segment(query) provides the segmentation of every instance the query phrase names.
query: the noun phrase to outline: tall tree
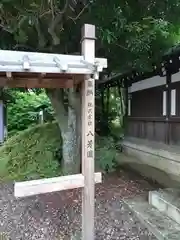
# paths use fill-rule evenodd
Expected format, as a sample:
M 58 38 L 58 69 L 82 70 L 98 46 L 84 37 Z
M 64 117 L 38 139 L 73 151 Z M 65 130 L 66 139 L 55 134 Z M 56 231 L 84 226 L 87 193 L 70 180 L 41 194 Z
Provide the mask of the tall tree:
M 108 58 L 109 62 L 108 75 L 112 72 L 123 72 L 133 68 L 139 68 L 143 69 L 150 66 L 153 61 L 158 59 L 161 54 L 172 45 L 179 40 L 177 36 L 179 19 L 179 12 L 180 8 L 178 0 L 127 0 L 123 1 L 115 0 L 110 1 L 108 0 L 51 0 L 42 1 L 36 0 L 28 0 L 24 1 L 18 0 L 1 0 L 0 7 L 0 29 L 1 35 L 0 42 L 1 48 L 7 49 L 48 52 L 67 53 L 75 54 L 80 51 L 79 45 L 80 37 L 80 29 L 84 22 L 95 24 L 97 28 L 98 41 L 97 42 L 97 55 Z M 80 93 L 79 86 L 75 89 L 64 90 L 62 89 L 46 90 L 50 99 L 56 115 L 61 131 L 63 142 L 63 154 L 65 171 L 69 173 L 79 172 L 80 154 L 80 118 L 79 120 Z

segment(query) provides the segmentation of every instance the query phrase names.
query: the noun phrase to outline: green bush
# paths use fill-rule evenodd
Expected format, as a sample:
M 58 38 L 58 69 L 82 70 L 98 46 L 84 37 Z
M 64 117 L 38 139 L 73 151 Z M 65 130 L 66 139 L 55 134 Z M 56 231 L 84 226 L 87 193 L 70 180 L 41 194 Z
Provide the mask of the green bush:
M 62 174 L 58 160 L 60 160 L 62 154 L 61 149 L 62 145 L 62 141 L 60 135 L 58 125 L 55 123 L 46 123 L 48 124 L 38 125 L 35 127 L 31 127 L 19 133 L 8 139 L 4 146 L 0 147 L 0 180 L 13 180 L 22 181 L 42 178 L 49 177 L 53 177 L 58 176 Z M 96 135 L 96 164 L 101 170 L 105 172 L 109 172 L 114 171 L 117 165 L 116 162 L 116 147 L 113 139 L 109 137 L 105 138 L 100 137 Z
M 113 138 L 109 137 L 98 137 L 100 138 L 96 138 L 96 148 L 95 146 L 96 152 L 96 165 L 106 173 L 111 172 L 115 170 L 117 166 L 116 157 L 117 153 L 116 148 L 116 146 L 114 142 Z
M 12 91 L 11 90 L 11 94 L 14 100 L 14 101 L 9 103 L 7 106 L 8 126 L 8 135 L 11 136 L 15 134 L 19 131 L 25 130 L 26 129 L 37 124 L 38 122 L 38 115 L 40 110 L 42 106 L 46 108 L 45 115 L 52 115 L 53 111 L 49 100 L 47 96 L 44 92 L 37 94 L 33 92 L 21 92 L 17 90 L 15 91 L 16 90 Z
M 57 160 L 56 155 L 57 150 L 61 148 L 61 138 L 59 133 L 59 129 L 56 123 L 48 123 L 50 124 L 37 125 L 36 127 L 32 127 L 24 131 L 23 131 L 9 139 L 7 141 L 0 149 L 0 180 L 26 180 L 42 178 L 47 177 L 53 177 L 61 175 L 59 164 Z

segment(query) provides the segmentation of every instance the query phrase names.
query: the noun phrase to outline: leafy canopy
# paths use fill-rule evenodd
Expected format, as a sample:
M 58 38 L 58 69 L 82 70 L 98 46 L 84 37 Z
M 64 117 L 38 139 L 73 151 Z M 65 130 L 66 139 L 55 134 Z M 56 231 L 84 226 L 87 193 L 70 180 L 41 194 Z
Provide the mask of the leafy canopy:
M 124 71 L 132 68 L 145 68 L 149 66 L 155 61 L 171 46 L 179 43 L 179 31 L 180 15 L 179 17 L 180 4 L 178 0 L 127 0 L 123 1 L 115 0 L 110 1 L 108 0 L 49 0 L 44 1 L 34 0 L 28 0 L 24 1 L 18 0 L 2 0 L 0 6 L 0 20 L 1 34 L 0 47 L 7 48 L 25 50 L 53 52 L 66 53 L 74 53 L 79 51 L 80 31 L 80 27 L 86 22 L 97 25 L 97 33 L 99 41 L 97 43 L 97 54 L 107 57 L 109 61 L 109 71 Z

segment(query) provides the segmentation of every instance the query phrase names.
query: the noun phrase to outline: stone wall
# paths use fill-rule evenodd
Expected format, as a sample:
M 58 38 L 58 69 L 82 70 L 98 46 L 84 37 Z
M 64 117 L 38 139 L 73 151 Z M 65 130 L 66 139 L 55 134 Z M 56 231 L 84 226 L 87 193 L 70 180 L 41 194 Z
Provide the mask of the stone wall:
M 156 181 L 165 186 L 172 187 L 179 186 L 180 182 L 180 147 L 167 145 L 161 143 L 146 141 L 135 138 L 128 138 L 123 141 L 123 153 L 118 159 L 121 164 L 126 165 L 131 168 L 135 170 L 144 176 L 150 178 L 155 181 Z

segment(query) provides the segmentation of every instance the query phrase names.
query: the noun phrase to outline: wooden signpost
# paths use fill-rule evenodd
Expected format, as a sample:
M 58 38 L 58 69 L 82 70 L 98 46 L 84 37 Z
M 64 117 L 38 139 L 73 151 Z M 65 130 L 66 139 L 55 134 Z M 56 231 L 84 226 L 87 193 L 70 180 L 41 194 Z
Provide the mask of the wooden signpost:
M 82 39 L 81 43 L 82 49 L 82 55 L 80 56 L 64 55 L 52 54 L 4 51 L 0 50 L 0 86 L 23 87 L 44 87 L 44 86 L 52 88 L 62 87 L 63 88 L 72 87 L 77 83 L 82 85 L 82 112 L 82 174 L 71 175 L 47 179 L 36 180 L 24 182 L 16 182 L 14 186 L 14 193 L 15 197 L 25 197 L 33 195 L 46 193 L 82 187 L 82 240 L 94 240 L 94 184 L 102 181 L 101 173 L 94 173 L 94 163 L 95 153 L 94 149 L 95 131 L 95 79 L 102 70 L 107 67 L 107 60 L 102 58 L 98 59 L 95 58 L 95 26 L 87 24 L 84 24 L 82 31 Z M 9 78 L 9 73 L 12 78 Z
M 88 240 L 94 239 L 94 154 L 95 156 L 94 149 L 94 142 L 95 136 L 94 138 L 95 130 L 94 132 L 95 127 L 94 123 L 95 117 L 94 119 L 95 111 L 95 80 L 89 75 L 85 75 L 84 80 L 82 84 L 82 173 L 84 177 L 84 187 L 82 191 L 82 233 L 83 239 Z M 84 56 L 84 60 L 93 65 L 95 61 L 95 27 L 91 25 L 85 25 L 83 30 L 82 39 L 82 53 Z

